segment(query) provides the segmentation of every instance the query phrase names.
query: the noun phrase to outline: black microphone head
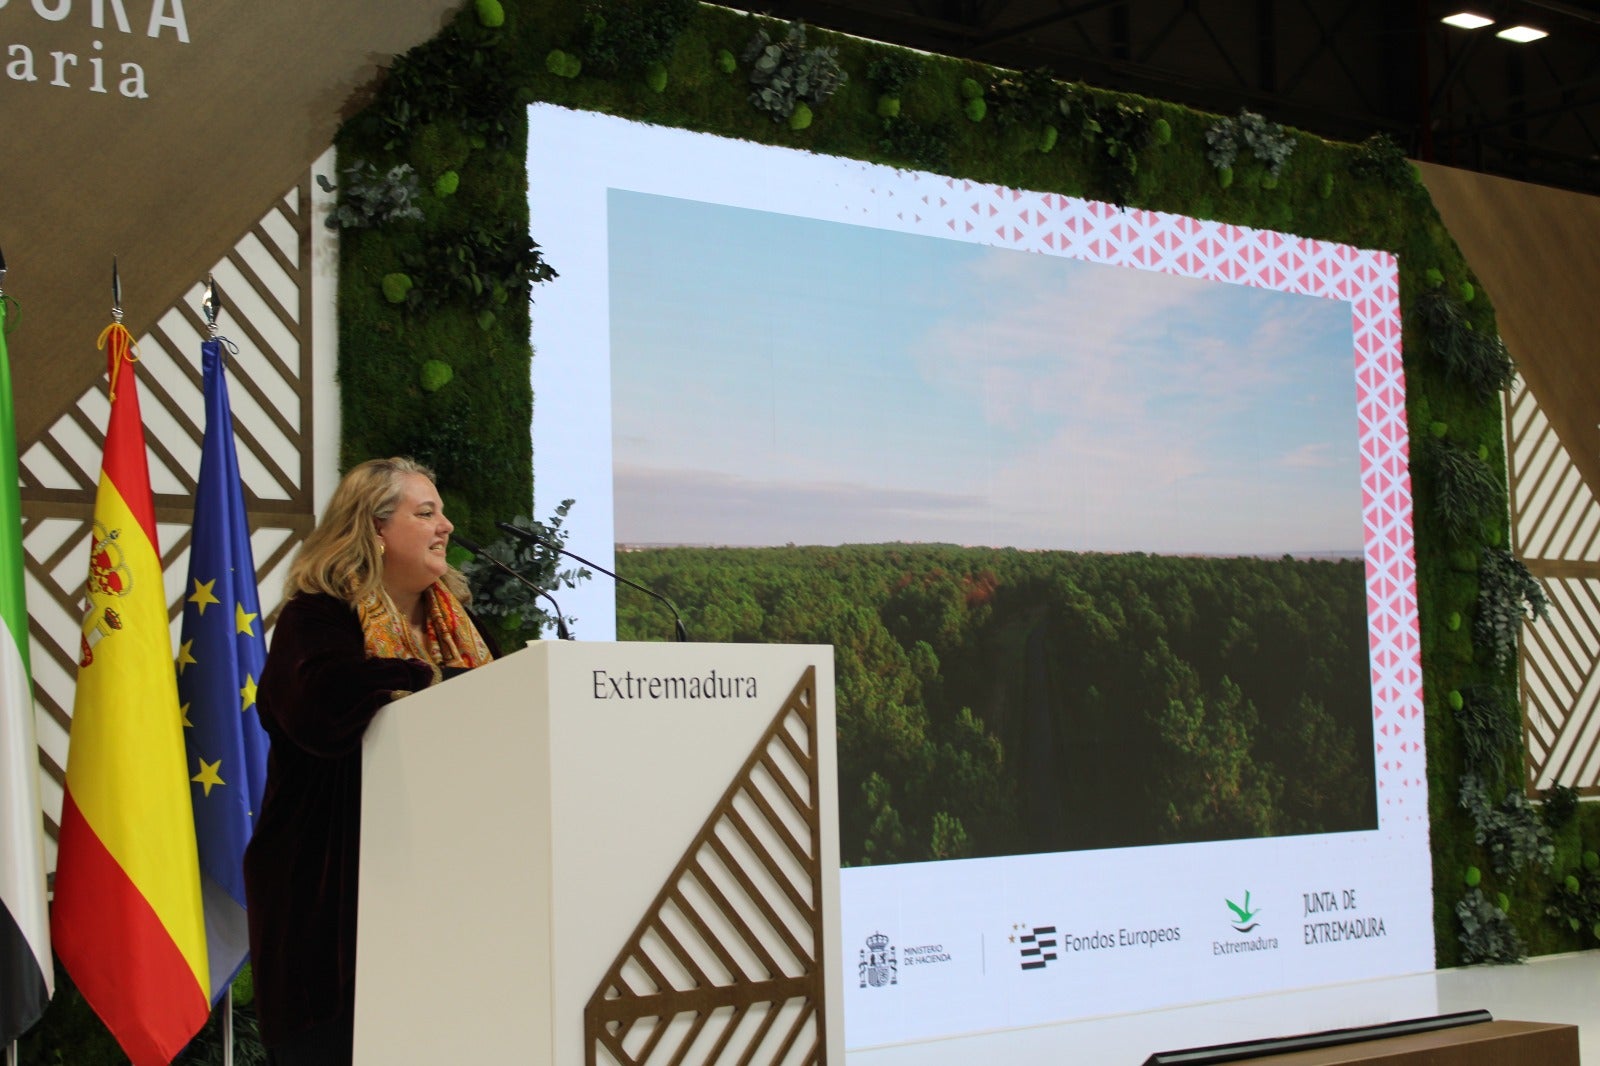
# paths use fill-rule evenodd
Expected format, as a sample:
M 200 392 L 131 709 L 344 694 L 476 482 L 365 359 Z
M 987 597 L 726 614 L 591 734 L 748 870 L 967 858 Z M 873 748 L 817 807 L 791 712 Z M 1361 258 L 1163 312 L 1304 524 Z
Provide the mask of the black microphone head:
M 451 533 L 450 542 L 458 545 L 473 555 L 478 555 L 482 553 L 483 549 L 479 544 L 469 538 L 459 534 Z
M 516 525 L 510 522 L 501 520 L 496 522 L 497 528 L 523 541 L 542 544 L 542 540 L 536 532 Z

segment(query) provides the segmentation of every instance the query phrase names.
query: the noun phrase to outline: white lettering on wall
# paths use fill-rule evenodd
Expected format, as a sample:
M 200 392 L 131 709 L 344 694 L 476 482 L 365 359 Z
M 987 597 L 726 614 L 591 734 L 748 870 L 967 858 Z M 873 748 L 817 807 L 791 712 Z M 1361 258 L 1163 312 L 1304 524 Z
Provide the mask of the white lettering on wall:
M 93 74 L 90 91 L 100 93 L 105 93 L 103 74 L 103 59 L 99 56 L 92 56 L 89 61 Z M 96 51 L 102 50 L 103 46 L 101 41 L 97 40 L 92 43 Z
M 183 0 L 149 0 L 150 8 L 145 35 L 151 38 L 161 38 L 163 30 L 171 29 L 178 41 L 186 44 L 190 42 Z M 116 29 L 124 34 L 133 33 L 126 8 L 127 0 L 89 0 L 89 22 L 94 29 L 106 29 L 108 24 L 107 17 L 108 10 Z M 74 0 L 30 0 L 33 11 L 42 19 L 52 22 L 63 22 L 71 15 Z M 6 8 L 11 0 L 0 0 L 0 9 Z
M 65 69 L 68 65 L 75 66 L 77 62 L 77 56 L 71 53 L 51 52 L 51 56 L 55 59 L 55 75 L 50 84 L 55 86 L 71 88 L 65 76 Z
M 162 27 L 170 27 L 176 30 L 178 40 L 183 43 L 190 43 L 181 0 L 154 0 L 152 5 L 147 36 L 157 38 Z M 163 15 L 163 11 L 170 5 L 172 14 Z
M 59 88 L 76 88 L 100 95 L 116 94 L 128 99 L 139 100 L 150 99 L 145 69 L 137 62 L 118 62 L 114 56 L 105 56 L 106 40 L 98 39 L 48 51 L 35 42 L 0 41 L 4 61 L 3 76 L 10 81 L 25 83 L 40 82 L 49 70 L 47 85 Z M 145 35 L 152 39 L 175 38 L 178 44 L 191 43 L 183 0 L 89 0 L 76 4 L 80 20 L 87 10 L 87 21 L 94 30 L 131 35 L 137 32 L 127 10 L 134 7 L 136 18 L 148 4 Z M 47 22 L 61 23 L 73 15 L 75 0 L 26 0 L 33 13 Z M 12 0 L 0 0 L 0 11 L 8 7 Z M 113 91 L 111 80 L 118 79 Z
M 145 75 L 141 66 L 136 63 L 128 62 L 121 65 L 121 73 L 125 76 L 119 86 L 119 90 L 123 96 L 136 99 L 148 99 L 149 95 L 145 88 L 144 79 Z
M 12 58 L 6 67 L 6 75 L 13 80 L 20 81 L 37 81 L 37 76 L 34 70 L 34 63 L 32 51 L 26 45 L 14 44 L 8 48 L 8 55 Z
M 132 32 L 121 0 L 110 0 L 111 7 L 116 20 L 117 28 L 124 33 Z M 96 29 L 105 28 L 104 12 L 105 0 L 92 0 L 91 9 L 91 25 Z
M 8 61 L 4 69 L 6 77 L 13 81 L 32 82 L 39 80 L 33 52 L 25 45 L 13 44 L 7 47 Z M 144 70 L 138 63 L 124 62 L 119 69 L 122 79 L 118 86 L 119 94 L 130 99 L 149 99 Z M 53 77 L 47 84 L 57 87 L 72 88 L 68 75 L 79 65 L 79 56 L 69 52 L 53 51 L 48 54 L 53 61 Z M 99 56 L 90 56 L 88 60 L 91 76 L 88 88 L 92 92 L 109 94 L 104 78 L 104 59 Z M 104 46 L 96 40 L 93 45 L 97 51 Z

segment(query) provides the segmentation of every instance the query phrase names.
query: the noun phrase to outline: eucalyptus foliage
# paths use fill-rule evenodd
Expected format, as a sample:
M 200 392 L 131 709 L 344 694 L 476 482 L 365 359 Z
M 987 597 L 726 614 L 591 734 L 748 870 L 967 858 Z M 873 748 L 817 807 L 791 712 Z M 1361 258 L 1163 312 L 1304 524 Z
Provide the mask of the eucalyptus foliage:
M 1248 150 L 1255 159 L 1262 164 L 1273 179 L 1280 177 L 1295 149 L 1296 136 L 1280 124 L 1266 119 L 1261 115 L 1242 109 L 1237 117 L 1218 119 L 1206 130 L 1207 158 L 1218 171 L 1233 168 L 1241 150 Z
M 566 499 L 556 509 L 548 522 L 540 522 L 528 515 L 518 516 L 510 523 L 534 534 L 534 538 L 521 538 L 508 533 L 483 546 L 484 553 L 526 580 L 520 581 L 484 558 L 473 556 L 460 566 L 473 591 L 472 608 L 478 614 L 498 621 L 502 634 L 525 640 L 539 640 L 545 630 L 557 626 L 549 601 L 533 590 L 572 588 L 593 575 L 585 568 L 562 567 L 563 557 L 556 548 L 564 546 L 568 536 L 563 524 L 575 500 Z M 578 619 L 564 615 L 562 619 L 571 625 Z
M 1526 947 L 1507 913 L 1490 900 L 1480 888 L 1472 887 L 1456 905 L 1456 913 L 1460 928 L 1460 942 L 1465 962 L 1517 963 L 1526 956 Z
M 343 170 L 344 180 L 337 188 L 323 175 L 317 175 L 316 180 L 324 192 L 339 192 L 338 202 L 324 222 L 331 229 L 350 229 L 374 227 L 394 222 L 423 219 L 423 213 L 417 202 L 421 190 L 417 173 L 409 164 L 400 163 L 382 172 L 370 162 L 357 160 Z
M 749 97 L 752 106 L 769 113 L 775 121 L 790 119 L 799 105 L 819 105 L 847 82 L 847 76 L 839 62 L 837 49 L 826 46 L 806 48 L 806 29 L 803 23 L 791 23 L 782 39 L 774 41 L 764 28 L 758 29 L 748 44 L 742 57 L 744 62 L 751 64 L 749 79 L 754 88 Z
M 1519 784 L 1509 788 L 1501 801 L 1495 802 L 1484 779 L 1470 772 L 1461 780 L 1460 803 L 1472 819 L 1475 829 L 1474 838 L 1486 851 L 1496 872 L 1503 875 L 1518 873 L 1533 865 L 1547 871 L 1553 863 L 1555 853 L 1549 828 Z
M 1521 623 L 1525 619 L 1542 619 L 1548 611 L 1548 600 L 1541 585 L 1524 564 L 1510 552 L 1493 546 L 1486 546 L 1482 553 L 1479 574 L 1480 591 L 1477 616 L 1474 623 L 1474 641 L 1479 647 L 1489 651 L 1497 668 L 1502 668 L 1515 657 Z

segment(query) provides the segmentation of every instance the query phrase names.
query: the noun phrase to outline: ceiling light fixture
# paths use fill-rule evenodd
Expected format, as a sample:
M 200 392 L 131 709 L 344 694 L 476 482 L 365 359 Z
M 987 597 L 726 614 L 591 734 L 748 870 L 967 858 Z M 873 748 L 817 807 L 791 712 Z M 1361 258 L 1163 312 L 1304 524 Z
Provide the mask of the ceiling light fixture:
M 1496 36 L 1506 40 L 1518 43 L 1527 43 L 1547 37 L 1547 32 L 1530 26 L 1522 25 L 1516 25 L 1497 32 Z
M 1463 29 L 1472 30 L 1492 25 L 1494 20 L 1479 14 L 1468 11 L 1463 11 L 1442 17 L 1442 22 Z

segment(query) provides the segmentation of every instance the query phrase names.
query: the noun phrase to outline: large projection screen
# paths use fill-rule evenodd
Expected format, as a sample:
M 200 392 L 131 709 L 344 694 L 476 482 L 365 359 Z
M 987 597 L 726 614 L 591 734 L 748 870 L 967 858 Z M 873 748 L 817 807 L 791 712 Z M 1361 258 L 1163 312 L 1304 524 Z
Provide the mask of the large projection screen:
M 1397 270 L 1392 255 L 1277 233 L 831 158 L 538 105 L 529 111 L 531 230 L 561 277 L 534 295 L 536 512 L 573 498 L 569 547 L 604 566 L 692 568 L 709 604 L 740 594 L 729 577 L 785 568 L 838 589 L 901 565 L 925 567 L 861 609 L 815 608 L 833 627 L 810 638 L 839 647 L 846 1045 L 854 1048 L 1431 970 L 1434 957 L 1421 689 Z M 919 677 L 917 714 L 953 713 L 965 738 L 928 744 L 924 775 L 913 783 L 889 768 L 894 731 L 844 734 L 891 711 L 853 703 L 863 646 L 906 631 L 882 653 Z M 615 639 L 618 589 L 603 578 L 560 593 L 581 640 Z M 961 571 L 945 643 L 917 629 L 931 559 Z

